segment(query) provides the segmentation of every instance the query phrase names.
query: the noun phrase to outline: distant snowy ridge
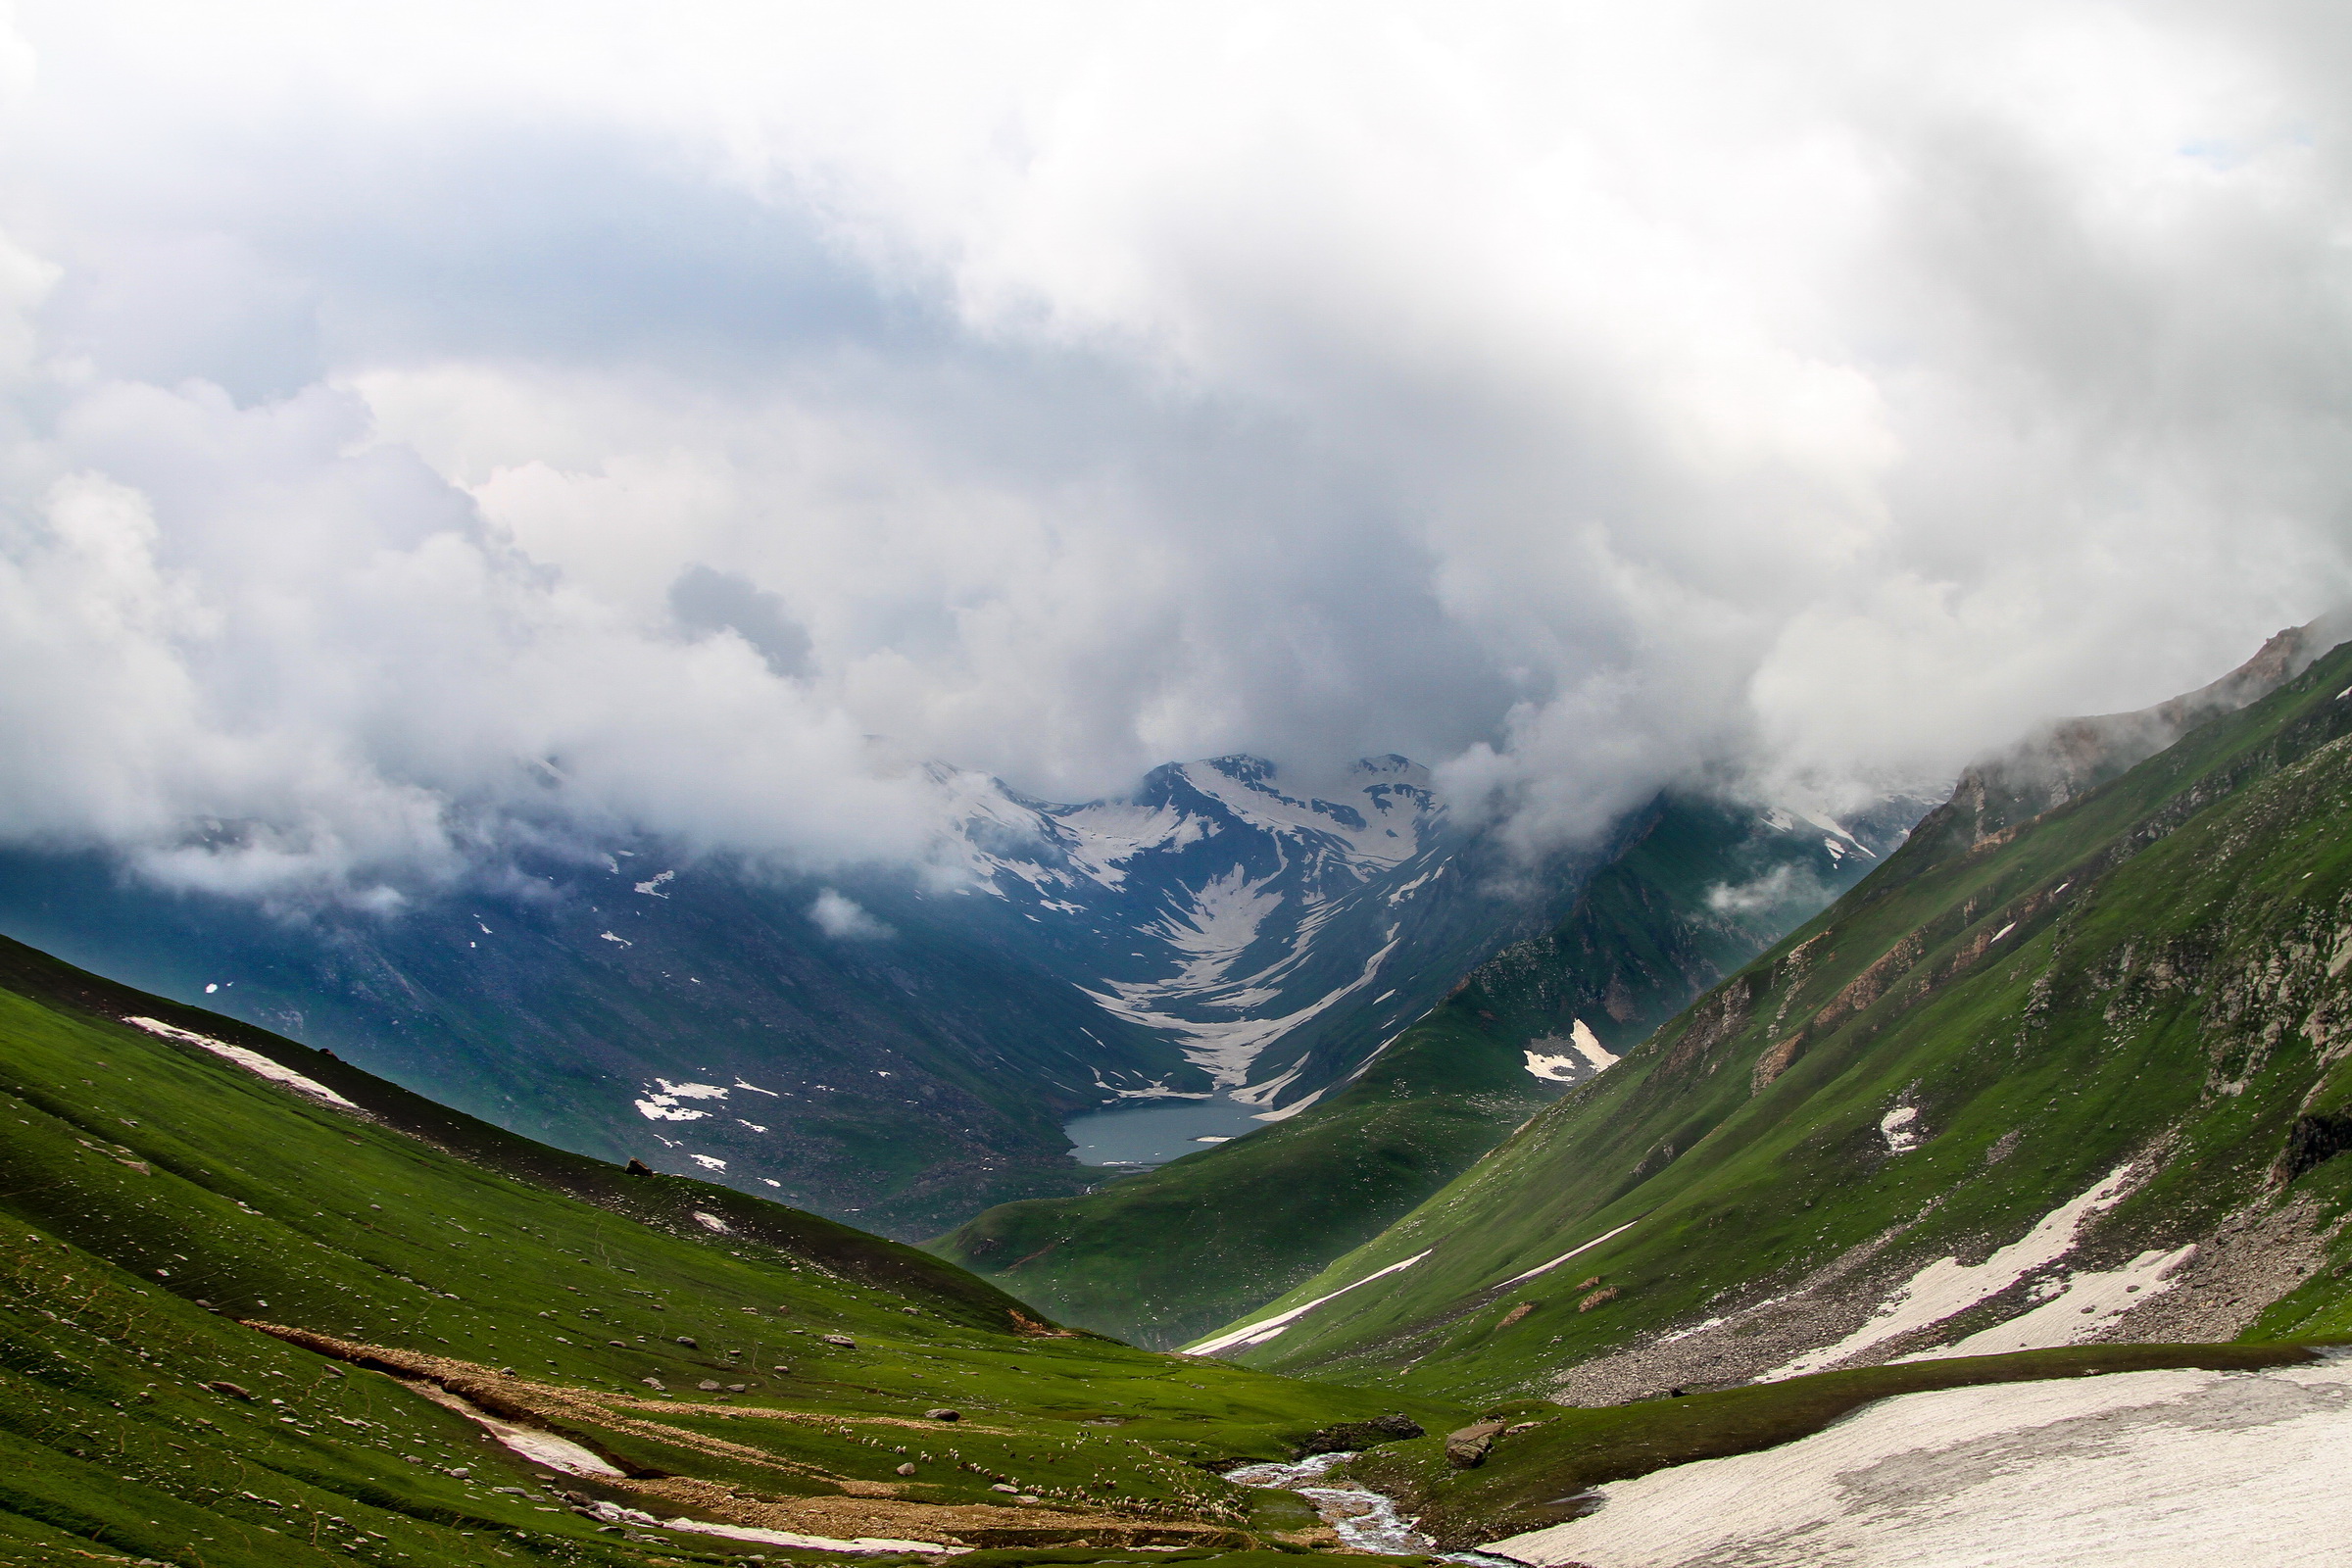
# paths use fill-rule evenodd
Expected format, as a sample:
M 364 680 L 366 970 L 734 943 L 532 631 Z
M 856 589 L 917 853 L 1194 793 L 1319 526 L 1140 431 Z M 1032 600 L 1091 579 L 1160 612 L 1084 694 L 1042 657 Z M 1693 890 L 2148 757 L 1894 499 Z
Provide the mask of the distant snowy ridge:
M 1109 1015 L 1167 1037 L 1219 1092 L 1268 1106 L 1298 1079 L 1298 1061 L 1272 1062 L 1267 1054 L 1344 1002 L 1368 995 L 1399 941 L 1399 907 L 1431 894 L 1457 851 L 1425 768 L 1394 756 L 1357 762 L 1333 798 L 1291 794 L 1278 785 L 1274 765 L 1253 757 L 1230 757 L 1159 767 L 1131 798 L 1062 806 L 1027 799 L 981 775 L 937 770 L 953 857 L 970 877 L 969 889 L 1055 916 L 1058 929 L 1102 950 L 1096 973 L 1072 982 Z M 1177 1093 L 1163 1085 L 1103 1085 L 1108 1097 L 1156 1098 Z

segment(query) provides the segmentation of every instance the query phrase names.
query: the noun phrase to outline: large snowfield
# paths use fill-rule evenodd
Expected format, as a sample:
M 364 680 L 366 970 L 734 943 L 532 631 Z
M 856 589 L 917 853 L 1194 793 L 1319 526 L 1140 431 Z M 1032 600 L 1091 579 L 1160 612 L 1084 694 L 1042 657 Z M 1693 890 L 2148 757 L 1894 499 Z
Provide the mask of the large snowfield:
M 1685 1465 L 1600 1489 L 1601 1506 L 1585 1518 L 1504 1540 L 1482 1549 L 1543 1568 L 1888 1568 L 1933 1564 L 1936 1568 L 2205 1568 L 2219 1561 L 2275 1568 L 2352 1561 L 2352 1488 L 2343 1484 L 2343 1455 L 2352 1449 L 2352 1359 L 2253 1373 L 2161 1371 L 1922 1393 L 1881 1401 L 1807 1439 L 1759 1452 Z

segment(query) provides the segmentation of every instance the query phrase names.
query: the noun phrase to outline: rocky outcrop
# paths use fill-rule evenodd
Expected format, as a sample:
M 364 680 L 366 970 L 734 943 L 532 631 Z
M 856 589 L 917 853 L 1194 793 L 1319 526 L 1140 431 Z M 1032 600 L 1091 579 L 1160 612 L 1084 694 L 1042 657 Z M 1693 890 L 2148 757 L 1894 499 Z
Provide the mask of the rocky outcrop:
M 2291 1181 L 2329 1158 L 2352 1148 L 2352 1116 L 2337 1114 L 2307 1114 L 2298 1117 L 2290 1127 L 2285 1146 L 2275 1167 L 2275 1179 L 2281 1184 Z
M 1402 1414 L 1392 1414 L 1365 1421 L 1335 1424 L 1310 1434 L 1300 1444 L 1297 1456 L 1302 1458 L 1322 1453 L 1357 1451 L 1380 1444 L 1418 1438 L 1426 1434 L 1421 1426 Z
M 2352 631 L 2352 613 L 2339 612 L 2277 633 L 2245 663 L 2211 684 L 2141 710 L 2058 720 L 2004 752 L 1974 764 L 1963 773 L 1949 802 L 1921 822 L 1914 837 L 1948 836 L 1952 849 L 1967 850 L 2003 838 L 2027 821 L 2097 787 L 2173 745 L 2195 726 L 2252 705 L 2299 673 Z

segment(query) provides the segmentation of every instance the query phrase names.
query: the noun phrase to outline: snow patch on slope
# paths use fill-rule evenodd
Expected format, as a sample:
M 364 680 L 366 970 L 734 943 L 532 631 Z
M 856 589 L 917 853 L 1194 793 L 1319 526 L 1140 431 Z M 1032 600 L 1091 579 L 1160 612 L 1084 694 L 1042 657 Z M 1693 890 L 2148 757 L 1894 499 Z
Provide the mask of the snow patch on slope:
M 1572 1055 L 1544 1054 L 1531 1047 L 1523 1051 L 1525 1070 L 1532 1076 L 1544 1081 L 1563 1083 L 1575 1083 L 1579 1076 L 1580 1061 Z M 1551 1044 L 1550 1040 L 1539 1040 L 1535 1045 Z
M 356 1110 L 360 1108 L 354 1102 L 325 1086 L 256 1052 L 144 1016 L 127 1016 L 122 1021 L 160 1037 L 193 1045 L 230 1061 L 257 1076 L 336 1106 Z
M 1428 801 L 1427 771 L 1399 758 L 1358 763 L 1350 801 L 1336 802 L 1288 796 L 1268 783 L 1271 771 L 1234 765 L 1248 759 L 1187 763 L 1180 770 L 1187 783 L 1253 825 L 1280 835 L 1337 837 L 1345 843 L 1355 860 L 1385 868 L 1401 864 L 1419 852 L 1419 823 Z
M 1112 1014 L 1173 1036 L 1188 1060 L 1208 1071 L 1219 1089 L 1246 1084 L 1251 1066 L 1269 1046 L 1370 984 L 1397 943 L 1394 933 L 1382 947 L 1368 956 L 1358 977 L 1284 1016 L 1219 1022 L 1198 1021 L 1155 1009 L 1147 1004 L 1158 994 L 1160 987 L 1112 984 L 1107 992 L 1085 992 Z
M 1549 1036 L 1535 1040 L 1524 1050 L 1525 1069 L 1533 1076 L 1546 1081 L 1572 1083 L 1614 1066 L 1622 1058 L 1602 1047 L 1589 1025 L 1577 1017 L 1567 1037 Z M 1546 1052 L 1544 1048 L 1566 1048 L 1556 1052 Z
M 2091 1342 L 2129 1311 L 2176 1288 L 2179 1272 L 2198 1250 L 2192 1244 L 2172 1251 L 2145 1251 L 2115 1270 L 2076 1272 L 2051 1285 L 2052 1293 L 2039 1304 L 2017 1317 L 1939 1348 L 1899 1358 L 1909 1361 L 2056 1348 Z
M 674 1084 L 667 1080 L 658 1078 L 653 1081 L 658 1089 L 632 1102 L 636 1109 L 650 1120 L 688 1121 L 708 1118 L 711 1112 L 683 1105 L 679 1102 L 690 1100 L 724 1101 L 730 1092 L 727 1088 L 700 1083 Z
M 1981 1264 L 1965 1265 L 1948 1255 L 1920 1270 L 1868 1321 L 1836 1343 L 1800 1356 L 1760 1376 L 1756 1381 L 1769 1382 L 1825 1370 L 1876 1347 L 1939 1323 L 2004 1291 L 2037 1270 L 2056 1262 L 2074 1249 L 2081 1229 L 2090 1218 L 2122 1201 L 2134 1185 L 2132 1165 L 2117 1168 L 2105 1180 L 2043 1217 L 2022 1239 L 1995 1251 Z
M 1166 806 L 1145 807 L 1125 802 L 1102 802 L 1053 812 L 1054 821 L 1067 834 L 1063 846 L 1072 862 L 1101 886 L 1116 889 L 1125 881 L 1127 862 L 1146 853 L 1181 850 L 1213 834 L 1213 825 Z
M 1265 891 L 1272 877 L 1251 881 L 1243 866 L 1237 865 L 1196 890 L 1187 889 L 1188 900 L 1148 928 L 1147 934 L 1158 936 L 1184 957 L 1174 978 L 1155 983 L 1152 989 L 1180 993 L 1211 993 L 1226 981 L 1232 966 L 1257 939 L 1261 924 L 1283 903 L 1282 895 Z
M 540 1429 L 522 1426 L 491 1414 L 472 1402 L 430 1382 L 420 1380 L 405 1384 L 407 1388 L 475 1423 L 503 1446 L 532 1462 L 562 1474 L 601 1480 L 622 1480 L 624 1473 L 582 1445 Z
M 1572 1259 L 1630 1230 L 1637 1221 L 1632 1221 L 1578 1246 L 1544 1263 L 1506 1280 L 1499 1289 L 1506 1289 L 1543 1275 Z
M 1199 1356 L 1210 1355 L 1225 1349 L 1257 1345 L 1278 1336 L 1300 1317 L 1333 1299 L 1373 1281 L 1413 1266 L 1430 1254 L 1430 1249 L 1395 1264 L 1391 1264 L 1349 1285 L 1275 1315 L 1252 1323 L 1210 1340 L 1182 1348 L 1178 1353 Z

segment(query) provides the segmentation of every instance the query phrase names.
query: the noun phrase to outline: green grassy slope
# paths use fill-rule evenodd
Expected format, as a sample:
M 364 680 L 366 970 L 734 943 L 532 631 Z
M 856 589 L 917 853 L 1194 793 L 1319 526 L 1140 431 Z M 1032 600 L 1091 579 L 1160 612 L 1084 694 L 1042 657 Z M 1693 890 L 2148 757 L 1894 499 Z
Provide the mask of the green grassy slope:
M 1153 1346 L 1172 1347 L 1275 1295 L 1339 1252 L 1362 1244 L 1550 1099 L 1509 1052 L 1445 1006 L 1407 1032 L 1334 1101 L 1227 1145 L 1120 1181 L 1082 1199 L 1030 1200 L 994 1207 L 934 1245 L 947 1257 L 989 1276 L 1056 1317 Z
M 1289 1120 L 1078 1198 L 1019 1201 L 991 1209 L 932 1244 L 934 1250 L 1064 1320 L 1154 1347 L 1174 1347 L 1287 1290 L 1409 1211 L 1565 1089 L 1527 1072 L 1524 1048 L 1583 1020 L 1605 1047 L 1623 1051 L 1863 871 L 1862 856 L 1843 866 L 1822 849 L 1821 834 L 1761 828 L 1753 812 L 1696 800 L 1661 800 L 1623 853 L 1593 877 L 1553 931 L 1507 949 L 1473 971 L 1451 997 L 1398 1035 L 1351 1085 Z M 1755 884 L 1783 868 L 1788 893 L 1732 909 L 1711 907 L 1709 894 L 1728 884 Z
M 1151 1354 L 1093 1337 L 1044 1334 L 1005 1296 L 921 1252 L 707 1183 L 628 1175 L 453 1114 L 317 1053 L 246 1026 L 119 988 L 10 944 L 0 958 L 0 1562 L 86 1562 L 118 1555 L 219 1568 L 358 1557 L 408 1564 L 533 1561 L 627 1564 L 717 1559 L 763 1547 L 601 1527 L 542 1485 L 550 1478 L 419 1391 L 434 1381 L 600 1450 L 627 1479 L 562 1482 L 564 1489 L 648 1511 L 799 1530 L 978 1542 L 1144 1540 L 1134 1532 L 1245 1524 L 1248 1498 L 1199 1467 L 1200 1459 L 1282 1455 L 1309 1429 L 1398 1408 L 1394 1399 Z M 337 1108 L 270 1083 L 207 1051 L 117 1022 L 136 1014 L 260 1052 L 357 1102 Z M 307 1330 L 323 1355 L 250 1325 Z M 1003 1480 L 1044 1499 L 1020 1506 L 991 1488 Z M 1455 1414 L 1446 1403 L 1405 1402 L 1428 1423 Z M 964 1413 L 954 1427 L 922 1418 L 936 1404 Z
M 2016 1315 L 2078 1268 L 2114 1269 L 2142 1252 L 2202 1244 L 2177 1288 L 2153 1292 L 2110 1332 L 2132 1338 L 2313 1337 L 2352 1325 L 2333 1228 L 2352 1186 L 2352 1161 L 2323 1157 L 2352 1143 L 2341 1018 L 2352 977 L 2352 648 L 2342 648 L 2245 711 L 2213 720 L 2125 775 L 2025 824 L 1955 837 L 1933 818 L 1864 885 L 1530 1124 L 1413 1214 L 1268 1308 L 1293 1306 L 1417 1256 L 1374 1291 L 1349 1292 L 1239 1353 L 1245 1361 L 1394 1388 L 1484 1397 L 1559 1390 L 1586 1403 L 1748 1378 L 1859 1328 L 1901 1281 L 1941 1255 L 1977 1263 L 2125 1165 L 2135 1185 L 2085 1228 L 2083 1247 L 2062 1267 L 2040 1267 L 1958 1316 L 1872 1348 L 1865 1360 L 1927 1348 Z M 1901 1111 L 1917 1147 L 1899 1150 L 1881 1124 Z M 1596 1241 L 1551 1272 L 1515 1278 Z

